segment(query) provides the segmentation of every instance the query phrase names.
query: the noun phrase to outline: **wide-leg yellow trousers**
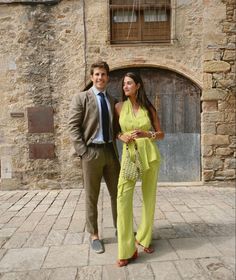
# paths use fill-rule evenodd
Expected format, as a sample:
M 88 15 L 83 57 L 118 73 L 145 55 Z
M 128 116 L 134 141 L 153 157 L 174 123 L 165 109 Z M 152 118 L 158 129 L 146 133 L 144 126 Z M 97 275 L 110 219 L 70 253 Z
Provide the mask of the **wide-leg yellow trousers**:
M 133 223 L 133 197 L 135 185 L 135 182 L 131 181 L 126 181 L 120 180 L 120 183 L 118 185 L 117 208 L 118 214 L 117 222 L 118 238 L 118 259 L 127 259 L 132 257 L 136 249 L 135 244 L 135 239 L 142 245 L 145 247 L 149 247 L 152 239 L 152 234 L 154 215 L 155 209 L 156 197 L 157 181 L 160 163 L 159 161 L 155 161 L 150 163 L 150 168 L 143 173 L 142 182 L 142 194 L 143 198 L 141 222 L 137 230 L 136 236 L 134 236 Z

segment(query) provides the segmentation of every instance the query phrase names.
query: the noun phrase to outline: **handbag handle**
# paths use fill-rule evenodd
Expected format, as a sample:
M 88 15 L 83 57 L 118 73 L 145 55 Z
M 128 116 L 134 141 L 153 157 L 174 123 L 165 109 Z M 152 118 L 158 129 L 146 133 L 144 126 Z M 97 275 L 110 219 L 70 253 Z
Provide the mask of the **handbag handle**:
M 138 149 L 136 141 L 134 141 L 134 147 L 137 152 L 138 150 Z M 129 145 L 130 144 L 126 143 L 126 148 L 127 152 L 129 149 Z

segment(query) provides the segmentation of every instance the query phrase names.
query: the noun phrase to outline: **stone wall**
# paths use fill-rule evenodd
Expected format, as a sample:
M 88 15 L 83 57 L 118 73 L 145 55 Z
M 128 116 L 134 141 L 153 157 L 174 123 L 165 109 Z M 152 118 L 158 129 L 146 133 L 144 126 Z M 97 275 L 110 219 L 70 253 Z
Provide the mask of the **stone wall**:
M 236 67 L 235 63 L 236 55 L 235 47 L 236 29 L 235 23 L 236 19 L 236 5 L 235 1 L 221 1 L 205 1 L 204 12 L 204 36 L 203 40 L 204 50 L 203 78 L 202 107 L 202 167 L 204 180 L 220 180 L 235 179 L 236 161 L 236 144 L 235 127 L 236 94 L 235 73 Z
M 67 133 L 67 116 L 69 103 L 74 92 L 83 88 L 84 82 L 84 64 L 82 52 L 83 48 L 82 15 L 81 1 L 66 1 L 65 5 L 52 6 L 46 5 L 25 5 L 17 4 L 0 6 L 1 36 L 1 44 L 0 61 L 4 62 L 1 67 L 1 101 L 0 124 L 1 184 L 2 188 L 56 188 L 77 187 L 81 179 L 78 159 L 69 157 L 71 145 Z M 28 129 L 28 108 L 34 107 L 53 108 L 54 131 L 45 133 L 30 133 Z M 35 160 L 29 158 L 29 144 L 54 144 L 55 159 L 39 159 Z
M 24 5 L 24 1 L 14 1 L 0 0 L 0 114 L 0 143 L 1 177 L 0 189 L 13 188 L 68 188 L 81 186 L 82 182 L 79 159 L 74 155 L 67 130 L 68 107 L 72 96 L 76 91 L 83 90 L 89 82 L 89 65 L 99 58 L 106 60 L 112 70 L 132 66 L 151 66 L 171 69 L 189 78 L 202 88 L 202 166 L 203 180 L 226 180 L 235 178 L 235 152 L 236 142 L 234 128 L 235 88 L 233 88 L 233 79 L 235 72 L 235 34 L 233 28 L 233 20 L 235 20 L 235 7 L 232 1 L 194 1 L 172 0 L 174 21 L 172 44 L 154 45 L 110 45 L 109 37 L 108 1 L 75 0 L 49 1 L 32 1 L 32 5 Z M 29 132 L 29 108 L 53 109 L 53 130 Z M 47 159 L 30 159 L 30 145 L 45 144 L 53 157 Z

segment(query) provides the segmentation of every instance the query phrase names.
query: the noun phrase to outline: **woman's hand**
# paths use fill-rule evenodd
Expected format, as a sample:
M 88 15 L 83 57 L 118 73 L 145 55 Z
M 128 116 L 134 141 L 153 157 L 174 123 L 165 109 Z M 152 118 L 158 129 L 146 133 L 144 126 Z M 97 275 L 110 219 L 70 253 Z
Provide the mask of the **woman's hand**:
M 117 138 L 123 142 L 125 143 L 129 143 L 135 140 L 133 138 L 130 134 L 125 134 L 119 133 Z
M 149 137 L 148 135 L 150 134 L 146 131 L 138 129 L 134 130 L 131 134 L 131 137 L 134 139 L 140 138 Z

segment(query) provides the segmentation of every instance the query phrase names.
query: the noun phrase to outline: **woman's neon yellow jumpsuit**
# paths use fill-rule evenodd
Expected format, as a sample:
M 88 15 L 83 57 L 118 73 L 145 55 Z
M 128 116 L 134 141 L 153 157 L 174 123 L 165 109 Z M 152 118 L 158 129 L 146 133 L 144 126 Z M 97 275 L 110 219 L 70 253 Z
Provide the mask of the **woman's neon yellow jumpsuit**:
M 160 154 L 155 142 L 148 138 L 138 138 L 136 141 L 138 149 L 142 162 L 143 167 L 142 186 L 143 203 L 142 208 L 142 215 L 141 222 L 137 230 L 136 236 L 134 236 L 133 225 L 133 196 L 135 184 L 137 182 L 125 180 L 122 176 L 123 161 L 121 159 L 121 170 L 118 185 L 117 209 L 118 211 L 117 225 L 118 233 L 118 259 L 127 259 L 133 256 L 136 249 L 135 244 L 135 239 L 142 245 L 145 247 L 149 247 L 152 237 L 152 232 L 156 198 L 156 193 L 157 181 L 161 158 Z M 146 109 L 140 108 L 135 116 L 132 109 L 132 105 L 129 99 L 124 102 L 120 113 L 119 122 L 121 127 L 122 133 L 127 134 L 131 133 L 135 129 L 140 129 L 148 131 L 151 129 L 151 122 Z M 131 158 L 134 158 L 134 143 L 129 143 L 129 151 L 131 155 Z M 123 147 L 122 158 L 126 158 L 126 149 L 124 143 Z

